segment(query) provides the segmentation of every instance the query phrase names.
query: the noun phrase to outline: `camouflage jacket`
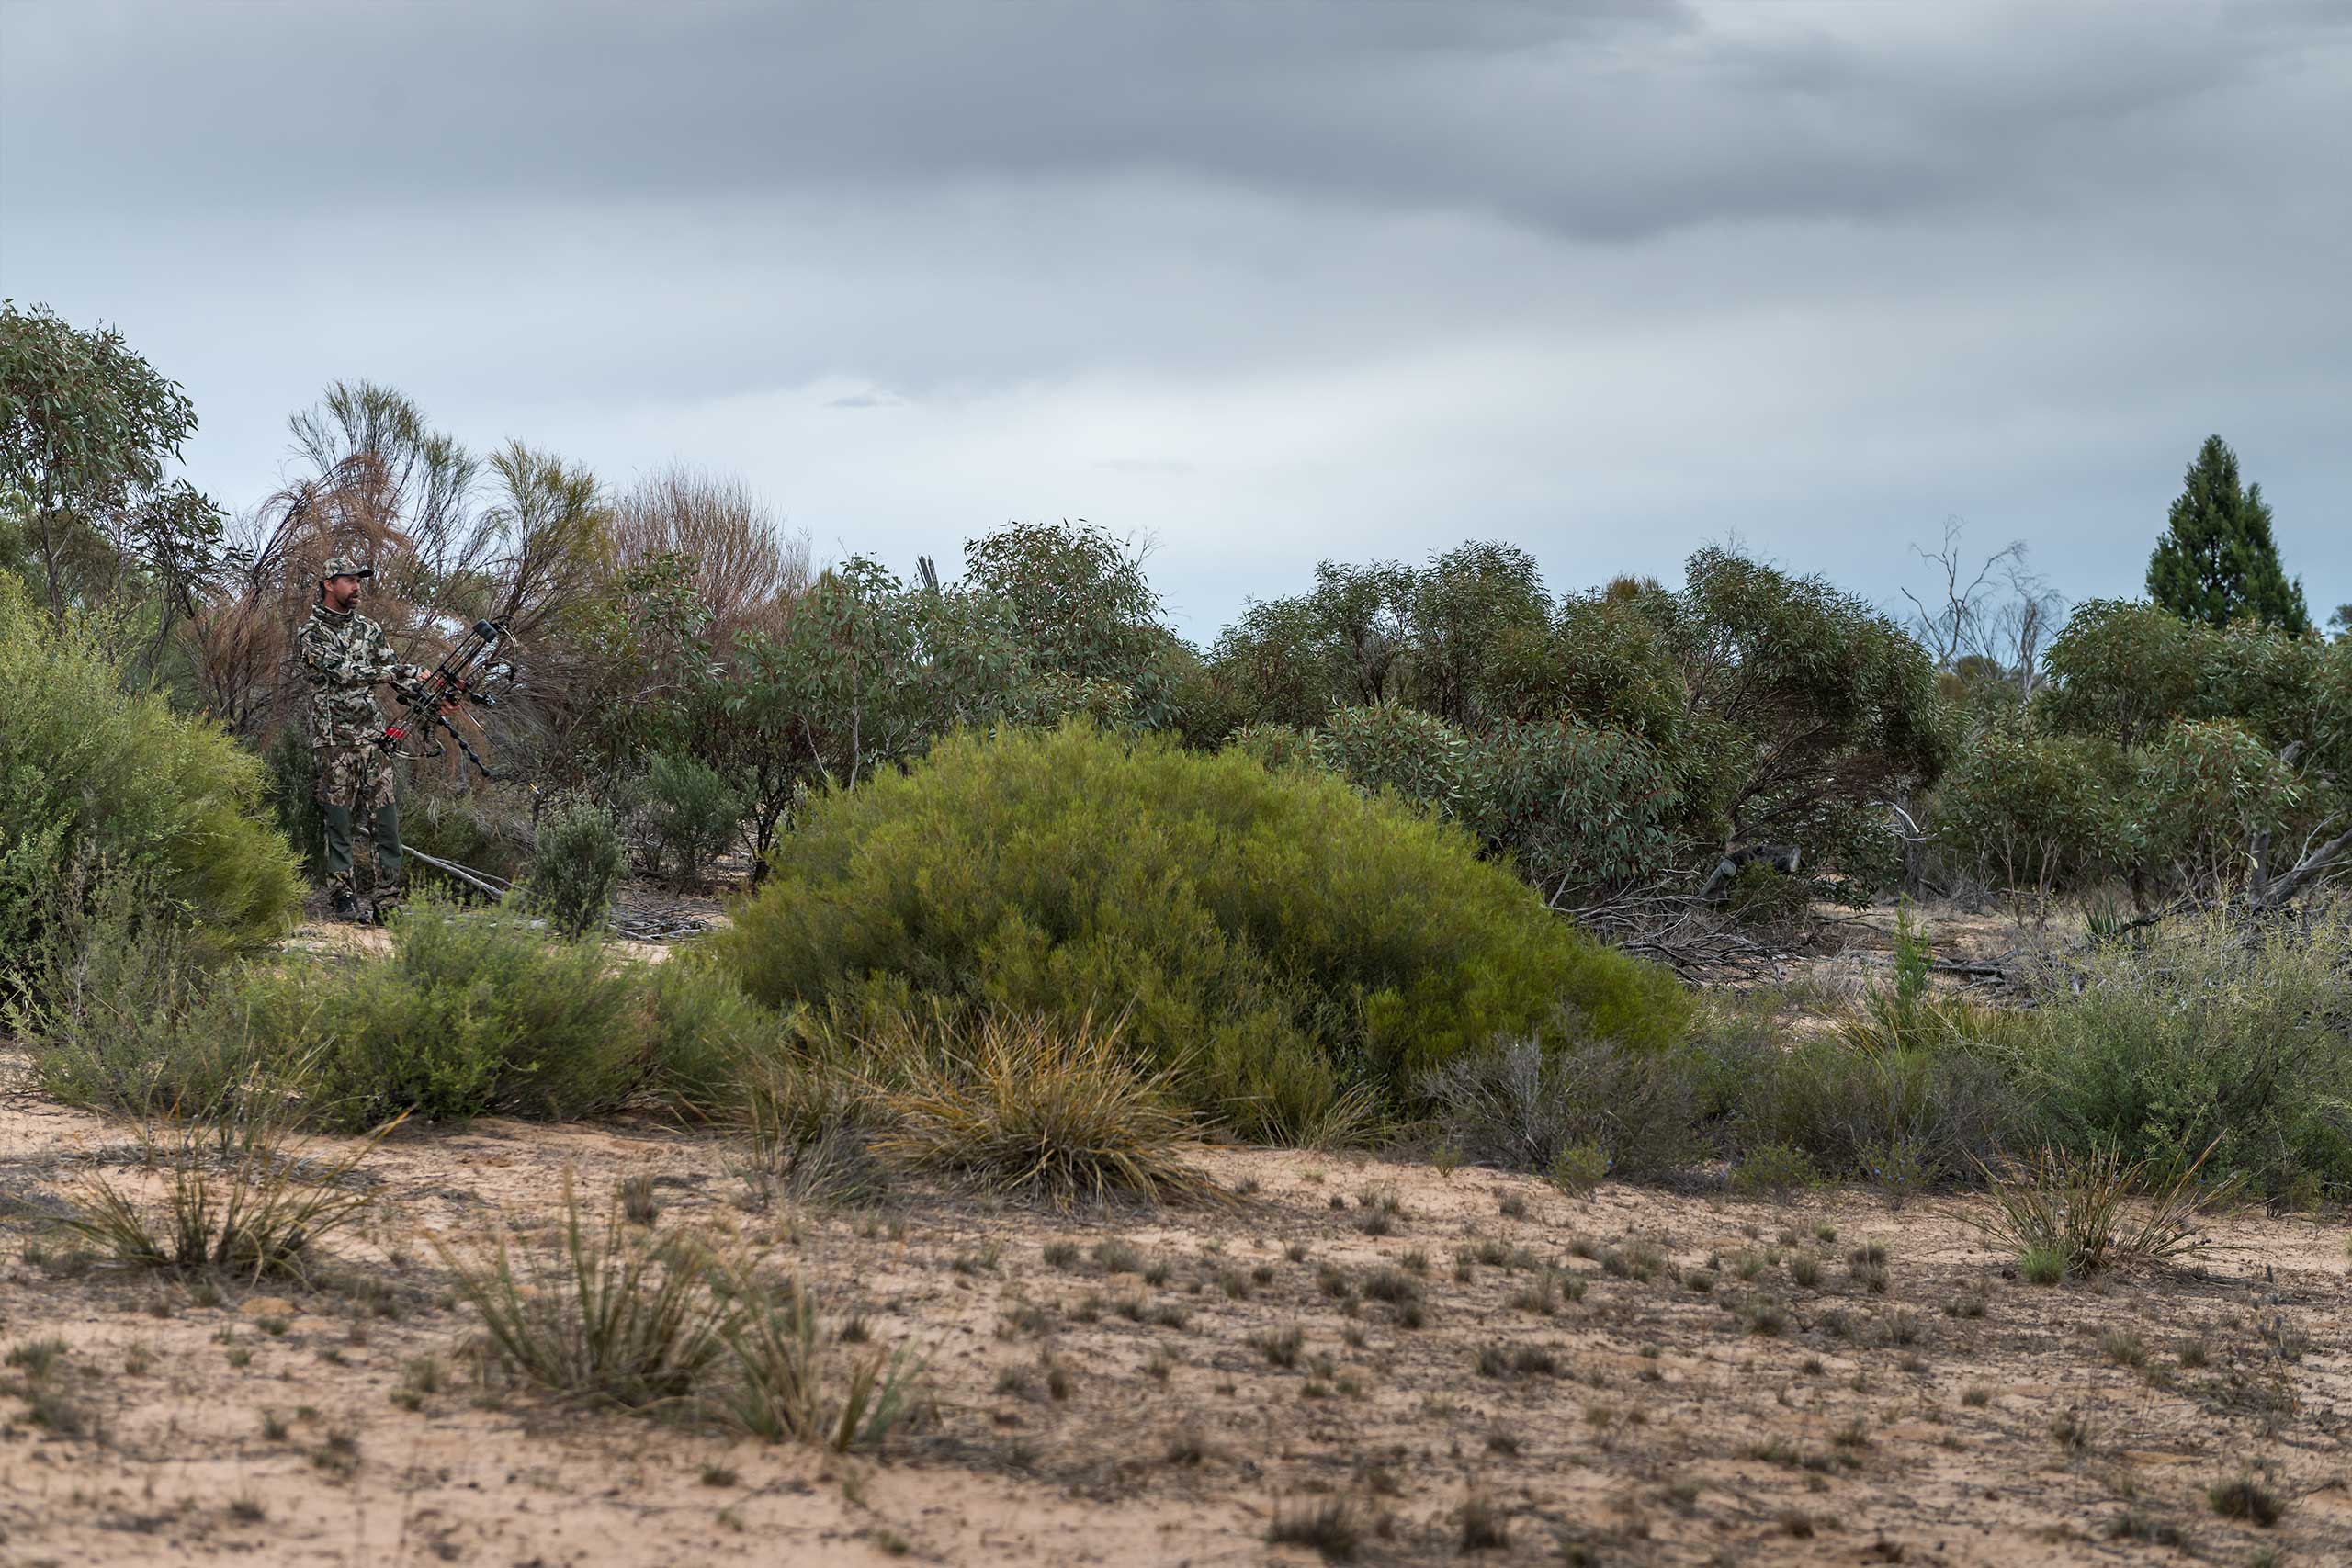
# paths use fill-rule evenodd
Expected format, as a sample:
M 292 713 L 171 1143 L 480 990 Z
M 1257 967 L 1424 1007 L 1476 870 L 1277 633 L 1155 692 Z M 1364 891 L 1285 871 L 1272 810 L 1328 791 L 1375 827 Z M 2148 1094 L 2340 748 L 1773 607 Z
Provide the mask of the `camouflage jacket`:
M 378 623 L 356 613 L 337 613 L 317 604 L 296 635 L 297 652 L 304 677 L 311 691 L 310 729 L 313 745 L 340 749 L 356 747 L 380 735 L 385 722 L 373 701 L 372 689 L 377 683 L 415 684 L 426 672 L 395 658 Z

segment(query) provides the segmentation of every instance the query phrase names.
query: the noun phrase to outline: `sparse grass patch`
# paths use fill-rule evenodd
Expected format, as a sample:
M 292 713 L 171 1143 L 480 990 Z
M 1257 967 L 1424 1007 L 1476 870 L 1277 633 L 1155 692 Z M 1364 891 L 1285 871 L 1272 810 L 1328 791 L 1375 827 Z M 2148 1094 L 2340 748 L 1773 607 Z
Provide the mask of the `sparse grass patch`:
M 163 1199 L 151 1204 L 131 1185 L 97 1171 L 85 1179 L 65 1226 L 121 1264 L 184 1275 L 305 1276 L 322 1240 L 358 1221 L 368 1199 L 354 1173 L 398 1122 L 389 1122 L 330 1158 L 311 1160 L 290 1131 L 291 1103 L 301 1089 L 297 1080 L 256 1084 L 216 1108 L 218 1120 L 141 1130 L 146 1166 L 165 1175 Z
M 1509 1513 L 1487 1493 L 1474 1489 L 1465 1496 L 1461 1514 L 1461 1548 L 1465 1551 L 1499 1551 L 1509 1546 Z
M 2207 1493 L 2209 1506 L 2216 1515 L 2267 1528 L 2276 1524 L 2285 1510 L 2285 1504 L 2277 1492 L 2251 1472 L 2211 1484 Z
M 1342 1495 L 1297 1501 L 1286 1501 L 1277 1505 L 1266 1538 L 1271 1544 L 1305 1546 L 1318 1551 L 1327 1562 L 1354 1562 L 1365 1530 L 1356 1506 Z
M 839 1450 L 876 1445 L 910 1414 L 920 1369 L 903 1353 L 873 1352 L 842 1367 L 818 1328 L 814 1303 L 790 1281 L 773 1282 L 760 1274 L 746 1255 L 693 1228 L 650 1235 L 616 1213 L 597 1226 L 585 1223 L 567 1176 L 553 1261 L 525 1255 L 503 1235 L 490 1250 L 461 1250 L 435 1238 L 435 1248 L 458 1279 L 458 1293 L 480 1313 L 491 1350 L 502 1364 L 552 1394 L 638 1409 L 691 1405 L 763 1438 L 819 1443 Z

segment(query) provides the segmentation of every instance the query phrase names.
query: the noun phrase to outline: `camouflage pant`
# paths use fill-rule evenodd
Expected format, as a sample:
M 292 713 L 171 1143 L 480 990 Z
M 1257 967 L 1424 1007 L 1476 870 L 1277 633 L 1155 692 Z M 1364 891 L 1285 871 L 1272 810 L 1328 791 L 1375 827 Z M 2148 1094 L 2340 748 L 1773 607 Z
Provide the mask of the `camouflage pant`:
M 331 890 L 356 896 L 354 870 L 355 828 L 364 825 L 374 863 L 375 895 L 379 901 L 398 891 L 404 863 L 389 758 L 373 746 L 329 743 L 317 748 L 319 791 L 325 828 L 324 861 Z

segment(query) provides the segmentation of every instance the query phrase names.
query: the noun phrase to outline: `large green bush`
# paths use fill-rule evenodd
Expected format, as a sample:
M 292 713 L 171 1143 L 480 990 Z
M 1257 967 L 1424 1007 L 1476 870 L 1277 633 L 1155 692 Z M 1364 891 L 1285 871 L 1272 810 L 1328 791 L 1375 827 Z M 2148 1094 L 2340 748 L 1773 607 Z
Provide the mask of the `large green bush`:
M 1509 870 L 1479 862 L 1466 834 L 1308 770 L 1271 771 L 1239 751 L 1203 757 L 1153 738 L 1129 742 L 1072 727 L 1054 732 L 956 737 L 910 771 L 820 801 L 780 852 L 769 885 L 714 942 L 716 955 L 760 1001 L 867 1005 L 933 997 L 1067 1019 L 1127 1017 L 1124 1039 L 1176 1075 L 1195 1100 L 1252 1133 L 1295 1132 L 1312 1123 L 1349 1085 L 1365 1084 L 1400 1100 L 1419 1072 L 1498 1035 L 1569 1028 L 1648 1047 L 1678 1034 L 1689 1010 L 1679 987 L 1663 972 L 1598 947 L 1555 919 Z
M 1390 792 L 1409 804 L 1441 814 L 1454 814 L 1460 804 L 1465 761 L 1470 750 L 1469 738 L 1437 716 L 1394 702 L 1336 709 L 1327 715 L 1314 739 L 1314 752 L 1322 764 L 1368 793 Z
M 1461 813 L 1490 852 L 1511 855 L 1522 874 L 1548 897 L 1620 887 L 1637 881 L 1669 860 L 1669 823 L 1679 802 L 1666 762 L 1655 748 L 1630 733 L 1570 719 L 1542 723 L 1504 722 L 1473 746 L 1466 765 Z
M 250 946 L 273 938 L 289 925 L 302 896 L 296 859 L 266 817 L 261 764 L 214 726 L 175 714 L 158 697 L 125 695 L 111 660 L 71 626 L 56 630 L 29 604 L 17 580 L 0 574 L 0 973 L 13 968 L 53 908 L 52 897 L 82 871 L 139 877 L 158 900 L 224 946 Z

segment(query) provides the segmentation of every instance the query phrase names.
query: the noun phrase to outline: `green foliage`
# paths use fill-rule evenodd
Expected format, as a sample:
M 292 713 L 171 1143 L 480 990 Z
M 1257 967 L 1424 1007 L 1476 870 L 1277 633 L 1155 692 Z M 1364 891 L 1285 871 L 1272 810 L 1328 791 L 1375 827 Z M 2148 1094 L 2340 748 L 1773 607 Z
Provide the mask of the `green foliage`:
M 217 978 L 221 957 L 160 909 L 138 876 L 103 879 L 86 900 L 61 900 L 57 918 L 45 926 L 24 964 L 25 998 L 8 1007 L 5 1022 L 23 1040 L 42 1090 L 65 1103 L 105 1107 L 144 1117 L 203 1117 L 230 1101 L 269 1059 Z
M 735 1108 L 758 1065 L 775 1054 L 780 1024 L 775 1015 L 753 1004 L 732 979 L 716 968 L 698 949 L 687 948 L 648 968 L 644 982 L 656 1089 L 665 1100 L 703 1114 L 715 1114 Z
M 1994 886 L 2049 896 L 2094 885 L 2136 863 L 2138 840 L 2132 818 L 2132 773 L 2120 748 L 2109 740 L 2043 732 L 2011 721 L 1978 732 L 1938 792 L 1931 818 L 1939 859 Z
M 2151 599 L 2175 615 L 2219 627 L 2248 616 L 2296 635 L 2309 635 L 2312 628 L 2300 579 L 2290 581 L 2284 573 L 2274 536 L 2271 509 L 2262 498 L 2259 485 L 2242 486 L 2236 454 L 2217 435 L 2209 436 L 2184 475 L 2184 491 L 2171 505 L 2166 531 L 2151 556 L 2146 586 Z
M 500 794 L 452 793 L 414 789 L 403 792 L 401 801 L 403 842 L 435 857 L 510 881 L 526 875 L 534 856 L 534 834 L 529 814 L 515 801 Z M 471 896 L 462 885 L 450 888 L 458 897 Z M 439 875 L 424 867 L 426 876 Z
M 1519 547 L 1492 542 L 1472 542 L 1434 558 L 1413 581 L 1408 601 L 1414 648 L 1407 671 L 1415 701 L 1451 723 L 1479 731 L 1508 713 L 1508 687 L 1497 676 L 1523 664 L 1530 654 L 1543 648 L 1549 629 L 1551 604 L 1532 558 Z
M 1180 1093 L 1250 1132 L 1295 1134 L 1316 1121 L 1351 1082 L 1400 1097 L 1419 1070 L 1494 1037 L 1546 1028 L 1565 1001 L 1598 1033 L 1652 1046 L 1678 1034 L 1689 1005 L 1669 975 L 1595 947 L 1552 918 L 1508 872 L 1476 862 L 1466 836 L 1315 773 L 1272 773 L 1238 751 L 1201 757 L 1151 738 L 1128 742 L 1069 727 L 1056 732 L 953 738 L 910 771 L 819 802 L 779 857 L 774 880 L 712 947 L 754 998 L 772 1005 L 932 997 L 1064 1021 L 1125 1014 L 1127 1046 L 1153 1066 L 1174 1068 Z
M 1462 733 L 1436 716 L 1392 703 L 1332 710 L 1314 739 L 1314 753 L 1322 765 L 1370 794 L 1388 792 L 1410 805 L 1437 815 L 1453 814 L 1459 803 L 1469 745 Z
M 2210 633 L 2152 604 L 2094 599 L 2077 607 L 2052 644 L 2045 660 L 2052 682 L 2043 699 L 2051 717 L 2059 728 L 2079 734 L 2102 737 L 2128 749 L 2144 743 L 2199 706 L 2199 690 Z
M 151 564 L 181 584 L 203 573 L 182 557 L 200 558 L 218 547 L 221 523 L 217 510 L 183 486 L 164 490 L 163 470 L 196 426 L 193 407 L 178 384 L 159 376 L 112 328 L 76 329 L 40 304 L 26 311 L 0 299 L 0 492 L 22 496 L 28 555 L 41 564 L 47 606 L 61 622 L 67 606 L 86 602 L 94 585 L 116 575 L 119 563 L 95 526 L 99 519 L 129 513 L 127 532 L 146 547 Z
M 1729 1172 L 1731 1190 L 1745 1196 L 1760 1197 L 1784 1201 L 1818 1184 L 1822 1177 L 1811 1159 L 1801 1148 L 1777 1142 L 1761 1142 L 1746 1148 Z
M 1813 1035 L 1753 1064 L 1731 1088 L 1728 1113 L 1735 1141 L 1743 1151 L 1781 1147 L 1801 1153 L 1815 1171 L 1838 1178 L 1884 1180 L 1890 1150 L 1917 1167 L 1922 1180 L 1939 1184 L 1973 1182 L 1979 1162 L 1995 1159 L 2026 1121 L 2026 1106 L 1996 1061 L 1962 1039 L 1953 1038 L 1933 1048 L 1866 1049 L 1837 1035 Z
M 1810 878 L 1782 873 L 1764 861 L 1755 860 L 1741 866 L 1725 886 L 1725 910 L 1742 925 L 1769 931 L 1784 928 L 1803 919 L 1809 912 L 1815 886 Z
M 263 754 L 265 773 L 264 796 L 284 838 L 293 846 L 306 873 L 315 880 L 323 876 L 323 820 L 318 798 L 318 770 L 316 754 L 299 723 L 282 726 Z
M 537 850 L 520 893 L 522 905 L 545 918 L 559 931 L 573 938 L 601 931 L 609 920 L 613 900 L 626 869 L 625 843 L 618 825 L 605 808 L 590 802 L 577 800 L 558 805 L 545 813 L 538 826 Z
M 250 966 L 238 976 L 235 1001 L 260 1046 L 275 1060 L 314 1056 L 317 1113 L 327 1125 L 356 1132 L 407 1111 L 427 1121 L 461 1120 L 492 1112 L 564 1119 L 618 1106 L 647 1079 L 651 1068 L 637 969 L 594 941 L 552 942 L 521 920 L 421 904 L 404 910 L 395 925 L 390 963 L 288 963 Z
M 1529 557 L 1506 546 L 1471 543 L 1423 566 L 1320 567 L 1311 594 L 1252 604 L 1216 645 L 1212 677 L 1242 723 L 1358 730 L 1329 748 L 1347 776 L 1435 803 L 1448 799 L 1492 851 L 1510 852 L 1545 892 L 1604 893 L 1718 854 L 1725 841 L 1792 840 L 1858 886 L 1893 874 L 1878 802 L 1934 780 L 1956 739 L 1926 654 L 1886 617 L 1816 578 L 1799 578 L 1717 549 L 1694 555 L 1682 592 L 1634 581 L 1552 604 Z M 1463 739 L 1462 784 L 1449 798 L 1446 735 Z M 1404 712 L 1447 725 L 1407 732 Z
M 666 857 L 679 884 L 687 889 L 697 886 L 702 867 L 731 839 L 743 814 L 743 802 L 715 770 L 690 757 L 665 752 L 655 757 L 647 773 L 644 794 L 651 829 L 662 856 Z
M 1227 750 L 1248 756 L 1274 771 L 1295 767 L 1320 767 L 1313 735 L 1279 724 L 1256 724 L 1234 730 L 1224 745 Z
M 220 942 L 242 947 L 273 939 L 289 925 L 301 898 L 297 862 L 264 815 L 262 767 L 217 728 L 171 713 L 159 699 L 121 694 L 112 661 L 70 626 L 61 633 L 44 626 L 15 580 L 0 577 L 0 954 L 22 954 L 52 912 L 61 890 L 83 883 L 78 867 L 138 877 L 164 905 Z
M 1707 1155 L 1699 1079 L 1682 1050 L 1627 1051 L 1607 1043 L 1581 1043 L 1546 1051 L 1533 1041 L 1521 1041 L 1457 1057 L 1424 1075 L 1416 1089 L 1432 1119 L 1439 1141 L 1470 1162 L 1552 1177 L 1589 1167 L 1589 1149 L 1599 1156 L 1603 1171 L 1662 1178 Z
M 1140 725 L 1158 728 L 1170 717 L 1168 671 L 1161 659 L 1170 638 L 1157 620 L 1160 602 L 1144 576 L 1141 555 L 1105 531 L 1082 522 L 1050 525 L 1010 524 L 966 545 L 966 586 L 969 592 L 1002 607 L 1011 637 L 1033 668 L 1068 681 L 1104 683 L 1118 694 L 1118 704 Z
M 1548 722 L 1505 721 L 1469 746 L 1459 814 L 1490 852 L 1510 855 L 1522 874 L 1549 897 L 1603 891 L 1634 884 L 1668 862 L 1672 849 L 1669 828 L 1679 802 L 1667 761 L 1635 735 L 1569 719 Z
M 2284 839 L 2306 802 L 2304 787 L 2295 770 L 2238 723 L 2186 721 L 2176 725 L 2140 754 L 2136 795 L 2144 860 L 2154 867 L 2177 871 L 2188 886 L 2211 889 L 2227 886 L 2244 874 L 2247 846 L 2258 834 Z
M 2352 915 L 2338 905 L 2314 914 L 2302 927 L 2245 924 L 2222 913 L 2169 919 L 2145 931 L 2137 944 L 2109 943 L 2038 982 L 2030 1031 L 2003 1047 L 2010 1072 L 2037 1111 L 2051 1143 L 2080 1153 L 2105 1146 L 2159 1167 L 2184 1162 L 2218 1138 L 2211 1164 L 2217 1172 L 2241 1174 L 2267 1193 L 2280 1194 L 2313 1184 L 2337 1199 L 2352 1194 L 2352 1045 L 2344 1022 L 2352 1013 Z
M 1689 691 L 1688 751 L 1683 784 L 1692 829 L 1718 828 L 1730 842 L 1789 841 L 1809 849 L 1845 834 L 1850 819 L 1910 783 L 1931 783 L 1950 760 L 1955 743 L 1926 652 L 1889 618 L 1817 577 L 1798 578 L 1737 555 L 1711 547 L 1691 557 L 1684 593 L 1657 603 Z

